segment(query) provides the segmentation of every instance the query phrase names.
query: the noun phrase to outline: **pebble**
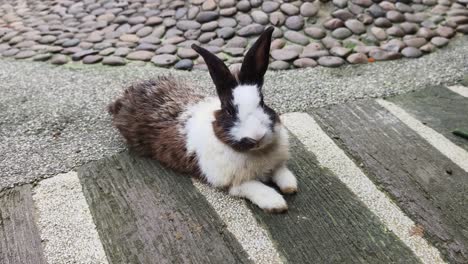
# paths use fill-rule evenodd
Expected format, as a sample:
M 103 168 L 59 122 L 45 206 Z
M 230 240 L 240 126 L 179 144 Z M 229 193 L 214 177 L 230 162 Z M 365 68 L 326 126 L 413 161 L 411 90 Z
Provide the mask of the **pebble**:
M 417 48 L 413 47 L 405 47 L 401 52 L 404 57 L 409 58 L 418 58 L 422 56 L 422 52 Z
M 431 39 L 431 43 L 437 47 L 442 47 L 448 44 L 449 40 L 447 38 L 441 37 L 434 37 Z
M 249 1 L 245 0 L 242 0 L 238 2 L 236 6 L 239 11 L 243 12 L 247 12 L 251 10 L 251 7 Z
M 333 0 L 333 2 L 332 0 L 333 4 L 339 8 L 343 8 L 347 7 L 348 1 L 349 0 Z
M 77 46 L 80 42 L 80 40 L 78 39 L 68 39 L 66 40 L 62 43 L 63 48 L 64 47 L 70 47 Z
M 453 37 L 455 34 L 454 28 L 443 26 L 436 28 L 436 33 L 440 36 L 442 37 L 449 38 Z
M 397 26 L 393 26 L 389 28 L 386 31 L 387 34 L 391 36 L 398 37 L 403 37 L 405 34 L 403 30 L 402 31 L 401 27 Z
M 289 16 L 285 21 L 285 23 L 286 27 L 292 30 L 299 30 L 303 28 L 304 24 L 304 19 L 300 16 Z
M 414 34 L 419 30 L 419 26 L 417 24 L 409 22 L 404 22 L 400 24 L 400 26 L 406 34 Z
M 155 51 L 158 47 L 159 46 L 148 43 L 142 43 L 138 45 L 138 46 L 134 49 L 138 51 L 138 50 Z
M 255 22 L 260 24 L 265 25 L 268 23 L 269 19 L 268 15 L 265 13 L 261 11 L 256 10 L 256 11 L 251 12 L 251 15 L 253 19 Z
M 112 47 L 104 49 L 99 52 L 99 55 L 106 56 L 108 56 L 114 53 L 116 49 Z
M 228 27 L 224 27 L 217 30 L 216 31 L 218 37 L 223 39 L 227 39 L 231 38 L 235 35 L 235 31 L 234 28 Z
M 286 18 L 283 13 L 279 12 L 274 12 L 270 14 L 269 20 L 272 25 L 277 26 L 281 26 L 285 23 L 286 19 Z
M 227 42 L 226 47 L 230 48 L 231 47 L 238 47 L 243 48 L 247 46 L 248 42 L 246 38 L 236 36 Z
M 392 24 L 389 19 L 383 18 L 377 18 L 374 23 L 376 26 L 384 28 L 388 28 L 392 26 Z
M 296 15 L 299 13 L 300 9 L 292 4 L 288 3 L 285 3 L 280 6 L 280 10 L 287 15 L 291 16 Z
M 177 57 L 173 55 L 167 54 L 161 54 L 163 55 L 158 55 L 154 56 L 151 60 L 151 62 L 157 66 L 161 66 L 164 67 L 170 66 L 176 63 L 177 61 Z
M 269 69 L 274 70 L 284 70 L 289 69 L 290 66 L 288 62 L 282 61 L 275 61 L 271 63 L 270 62 Z
M 126 55 L 126 58 L 130 60 L 149 61 L 154 56 L 154 52 L 153 52 L 141 50 L 139 51 L 135 51 L 131 52 Z M 116 49 L 115 55 L 119 56 L 117 52 L 117 50 Z M 120 55 L 123 56 L 125 55 Z
M 190 48 L 180 48 L 177 50 L 177 54 L 180 58 L 187 59 L 195 59 L 200 55 L 192 49 Z
M 116 48 L 115 52 L 114 50 L 114 55 L 117 56 L 122 56 L 122 57 L 126 56 L 132 51 L 129 48 L 125 47 L 119 47 L 121 48 Z
M 192 69 L 194 65 L 192 60 L 188 59 L 183 59 L 179 61 L 174 65 L 175 70 L 176 69 L 181 70 L 190 70 Z
M 52 56 L 52 54 L 50 53 L 45 53 L 41 54 L 38 54 L 33 57 L 33 60 L 36 61 L 45 61 L 49 60 Z
M 124 42 L 138 42 L 140 38 L 136 35 L 132 34 L 123 34 L 125 35 L 121 35 L 119 39 Z
M 292 50 L 280 49 L 275 50 L 271 51 L 271 55 L 273 58 L 273 59 L 281 61 L 288 61 L 296 59 L 299 55 L 296 51 Z
M 244 53 L 244 49 L 242 48 L 226 48 L 225 47 L 224 52 L 230 55 L 235 57 L 240 56 L 242 56 Z
M 329 54 L 328 50 L 318 50 L 305 48 L 301 54 L 300 53 L 300 58 L 308 58 L 317 59 L 324 56 L 328 56 Z
M 220 18 L 218 22 L 220 28 L 221 27 L 236 27 L 237 25 L 237 21 L 235 19 L 231 18 Z
M 161 47 L 156 50 L 156 54 L 175 54 L 177 50 L 177 47 L 175 45 L 169 44 Z
M 196 20 L 197 22 L 202 23 L 209 22 L 218 19 L 219 15 L 219 13 L 218 12 L 210 11 L 204 11 L 206 12 L 201 12 L 197 15 Z
M 14 58 L 19 59 L 26 59 L 34 56 L 35 54 L 36 56 L 36 52 L 31 50 L 21 50 L 23 51 L 19 51 L 14 57 Z
M 209 22 L 202 24 L 200 29 L 204 32 L 208 31 L 212 31 L 216 29 L 219 25 L 218 21 L 213 21 Z
M 246 26 L 250 25 L 253 21 L 253 20 L 250 15 L 246 14 L 238 14 L 236 17 L 238 25 L 243 27 Z
M 199 29 L 201 26 L 201 24 L 195 21 L 187 20 L 181 20 L 176 23 L 176 27 L 183 31 L 185 31 L 191 29 Z
M 68 63 L 69 60 L 67 56 L 60 54 L 56 54 L 58 55 L 54 55 L 50 61 L 53 64 L 58 65 L 62 65 Z
M 315 39 L 321 39 L 325 37 L 326 36 L 326 32 L 323 29 L 315 27 L 309 27 L 304 29 L 305 34 Z
M 215 1 L 213 0 L 207 0 L 203 2 L 202 6 L 202 10 L 208 10 L 210 11 L 216 9 L 217 5 Z
M 323 25 L 326 29 L 333 30 L 344 26 L 344 22 L 341 20 L 336 18 L 332 18 L 332 19 L 327 20 Z
M 429 53 L 435 51 L 437 49 L 432 43 L 428 43 L 426 44 L 420 48 L 421 51 L 427 53 Z
M 383 40 L 387 39 L 387 35 L 384 29 L 377 27 L 373 27 L 371 28 L 371 32 L 379 41 L 383 41 Z
M 300 8 L 300 14 L 304 17 L 312 17 L 316 15 L 318 13 L 319 9 L 318 5 L 310 3 L 311 2 L 306 2 L 302 4 Z
M 352 50 L 347 48 L 341 47 L 334 47 L 330 49 L 330 53 L 335 56 L 341 57 L 345 57 L 349 55 L 352 51 Z
M 406 39 L 402 41 L 408 46 L 412 47 L 419 48 L 428 42 L 427 41 L 425 38 L 421 38 L 415 37 L 416 38 Z
M 259 24 L 251 24 L 244 27 L 243 27 L 239 30 L 237 32 L 238 35 L 244 37 L 253 36 L 261 34 L 263 32 L 264 26 Z
M 349 29 L 342 27 L 334 30 L 331 34 L 334 38 L 339 39 L 344 39 L 352 35 L 352 33 Z
M 315 60 L 308 58 L 301 58 L 294 60 L 293 64 L 295 67 L 302 68 L 314 67 L 317 66 L 317 62 Z
M 375 18 L 383 17 L 386 16 L 386 13 L 384 9 L 380 6 L 376 4 L 373 4 L 368 10 L 371 15 Z
M 376 49 L 369 51 L 369 56 L 373 58 L 378 61 L 392 60 L 401 58 L 401 54 L 397 52 L 387 51 Z
M 82 50 L 73 54 L 71 57 L 73 61 L 77 61 L 81 59 L 86 56 L 91 55 L 99 54 L 97 50 Z
M 405 21 L 405 17 L 400 12 L 393 10 L 391 10 L 386 13 L 386 18 L 390 20 L 392 22 L 401 22 Z
M 20 50 L 16 48 L 12 48 L 7 50 L 6 50 L 2 52 L 2 56 L 7 57 L 11 57 L 17 54 Z
M 317 61 L 319 65 L 327 67 L 338 67 L 344 64 L 345 62 L 342 58 L 333 56 L 322 56 Z
M 220 11 L 220 15 L 223 16 L 230 17 L 228 16 L 232 16 L 237 13 L 237 8 L 235 7 L 231 7 L 233 8 L 229 8 L 221 9 Z
M 38 40 L 38 43 L 45 44 L 49 44 L 54 42 L 58 39 L 56 38 L 58 37 L 50 35 L 46 35 L 42 37 Z
M 304 46 L 306 45 L 310 42 L 308 38 L 302 34 L 298 32 L 294 31 L 287 31 L 284 33 L 284 37 L 288 40 L 294 43 L 296 43 Z
M 271 42 L 271 47 L 270 45 L 271 50 L 277 49 L 281 49 L 282 48 L 286 45 L 286 41 L 283 39 L 276 39 Z
M 347 57 L 347 61 L 352 64 L 363 64 L 368 63 L 368 58 L 365 54 L 361 53 L 353 53 Z
M 355 34 L 362 34 L 366 32 L 366 28 L 363 23 L 355 19 L 350 19 L 345 22 L 345 26 L 349 29 Z
M 102 56 L 98 55 L 89 55 L 85 57 L 82 60 L 83 63 L 86 64 L 92 64 L 100 62 L 103 58 Z
M 262 10 L 267 13 L 271 13 L 279 9 L 280 4 L 278 2 L 270 1 L 264 1 L 262 4 Z

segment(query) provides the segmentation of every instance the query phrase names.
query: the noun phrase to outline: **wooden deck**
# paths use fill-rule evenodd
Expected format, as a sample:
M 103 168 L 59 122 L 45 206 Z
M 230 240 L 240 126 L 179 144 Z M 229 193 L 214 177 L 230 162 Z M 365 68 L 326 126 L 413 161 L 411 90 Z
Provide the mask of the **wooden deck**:
M 389 227 L 385 211 L 376 212 L 380 205 L 370 206 L 365 193 L 359 193 L 342 178 L 347 172 L 333 167 L 343 165 L 333 160 L 335 153 L 329 153 L 329 162 L 320 162 L 325 149 L 316 151 L 303 141 L 304 135 L 314 140 L 314 134 L 291 135 L 291 159 L 288 166 L 298 176 L 299 194 L 287 196 L 289 212 L 277 215 L 267 214 L 248 202 L 242 202 L 236 205 L 246 209 L 239 214 L 228 203 L 236 200 L 227 196 L 227 206 L 213 206 L 214 199 L 196 187 L 187 175 L 180 175 L 165 168 L 157 162 L 137 157 L 131 153 L 125 152 L 89 163 L 78 169 L 78 175 L 87 204 L 109 263 L 387 263 L 468 263 L 468 172 L 426 139 L 375 100 L 364 100 L 310 111 L 304 115 L 313 119 L 324 134 L 365 177 L 369 192 L 377 192 L 400 212 L 403 217 L 387 214 L 395 222 Z M 40 227 L 31 194 L 35 190 L 30 184 L 3 191 L 0 195 L 0 263 L 48 263 L 43 251 Z M 439 85 L 425 90 L 387 99 L 436 133 L 446 138 L 448 148 L 459 148 L 467 156 L 468 140 L 455 136 L 450 132 L 456 128 L 468 130 L 468 99 Z M 270 244 L 251 235 L 253 229 L 264 231 Z M 263 251 L 271 246 L 280 258 L 272 258 Z M 229 232 L 232 222 L 237 222 L 238 232 Z M 245 215 L 253 216 L 253 222 L 246 221 Z M 313 124 L 302 124 L 305 128 Z M 218 198 L 226 195 L 217 193 Z

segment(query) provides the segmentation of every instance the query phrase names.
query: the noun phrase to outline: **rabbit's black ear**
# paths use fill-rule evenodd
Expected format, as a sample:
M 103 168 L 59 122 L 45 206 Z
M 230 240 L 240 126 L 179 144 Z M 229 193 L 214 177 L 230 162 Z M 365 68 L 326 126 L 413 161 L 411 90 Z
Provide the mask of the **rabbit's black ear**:
M 223 108 L 230 106 L 232 103 L 232 91 L 238 84 L 236 79 L 231 73 L 226 65 L 218 57 L 207 50 L 195 44 L 192 44 L 191 48 L 202 56 L 208 68 L 211 77 L 216 87 L 217 93 L 220 99 Z
M 268 68 L 269 61 L 269 57 L 272 34 L 274 29 L 273 27 L 268 27 L 261 35 L 247 53 L 242 64 L 241 69 L 239 75 L 239 79 L 241 84 L 257 84 L 260 88 L 263 83 L 263 78 Z

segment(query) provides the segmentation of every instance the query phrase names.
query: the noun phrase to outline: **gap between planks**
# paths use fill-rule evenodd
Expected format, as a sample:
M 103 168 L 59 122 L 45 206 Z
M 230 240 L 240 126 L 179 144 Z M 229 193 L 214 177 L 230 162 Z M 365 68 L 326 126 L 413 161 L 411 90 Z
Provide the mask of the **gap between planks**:
M 438 250 L 428 243 L 424 238 L 410 235 L 410 231 L 415 227 L 415 223 L 407 216 L 382 192 L 371 181 L 356 165 L 333 141 L 321 128 L 311 116 L 305 113 L 290 113 L 282 115 L 282 121 L 285 125 L 305 146 L 310 151 L 315 154 L 321 165 L 331 170 L 382 222 L 386 226 L 406 244 L 422 262 L 432 264 L 441 263 L 445 263 L 442 259 Z

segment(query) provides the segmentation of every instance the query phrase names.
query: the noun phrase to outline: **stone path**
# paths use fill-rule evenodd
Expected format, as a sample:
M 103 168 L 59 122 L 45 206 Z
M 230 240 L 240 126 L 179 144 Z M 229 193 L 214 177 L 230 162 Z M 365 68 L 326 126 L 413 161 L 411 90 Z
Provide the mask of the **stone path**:
M 444 47 L 455 34 L 468 34 L 468 0 L 347 0 L 319 1 L 205 0 L 176 1 L 168 0 L 130 0 L 126 1 L 106 0 L 53 0 L 33 1 L 21 0 L 9 1 L 1 0 L 0 5 L 0 54 L 4 57 L 45 61 L 59 65 L 74 61 L 80 61 L 85 64 L 124 65 L 130 62 L 144 63 L 149 62 L 160 67 L 172 67 L 185 70 L 206 68 L 203 59 L 189 47 L 193 42 L 202 45 L 231 65 L 242 62 L 242 56 L 251 43 L 267 25 L 275 26 L 270 68 L 275 70 L 321 66 L 337 67 L 346 63 L 357 64 L 402 58 L 416 58 Z
M 455 129 L 468 130 L 466 111 L 468 86 L 449 87 L 439 86 L 399 96 L 374 100 L 368 99 L 301 112 L 282 114 L 282 120 L 291 133 L 292 157 L 289 167 L 299 178 L 299 194 L 286 197 L 290 206 L 288 213 L 280 215 L 266 214 L 248 202 L 230 197 L 183 175 L 178 175 L 154 162 L 124 152 L 91 162 L 73 171 L 40 181 L 34 185 L 27 184 L 0 192 L 0 263 L 25 263 L 34 258 L 39 263 L 155 263 L 220 263 L 319 263 L 466 263 L 468 259 L 468 211 L 467 207 L 468 167 L 468 142 L 450 134 Z M 439 111 L 438 105 L 444 105 L 443 111 Z

